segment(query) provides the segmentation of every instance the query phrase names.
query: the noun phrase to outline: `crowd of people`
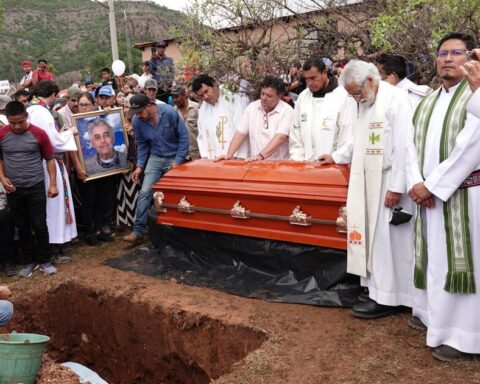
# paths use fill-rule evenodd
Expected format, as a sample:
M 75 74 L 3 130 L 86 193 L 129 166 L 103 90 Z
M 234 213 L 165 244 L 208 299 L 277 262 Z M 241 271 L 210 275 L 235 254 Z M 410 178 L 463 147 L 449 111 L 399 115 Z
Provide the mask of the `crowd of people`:
M 56 273 L 53 263 L 69 262 L 63 246 L 77 238 L 77 223 L 83 226 L 86 243 L 92 246 L 113 239 L 112 223 L 130 225 L 133 231 L 122 239 L 133 244 L 142 242 L 147 229 L 147 213 L 152 203 L 152 185 L 171 169 L 186 162 L 202 158 L 220 162 L 237 157 L 247 161 L 288 160 L 351 165 L 347 202 L 347 271 L 359 276 L 366 291 L 352 309 L 353 316 L 370 319 L 391 315 L 407 307 L 412 308 L 411 327 L 427 331 L 427 345 L 433 347 L 433 356 L 442 361 L 454 361 L 480 352 L 480 306 L 476 273 L 480 268 L 480 239 L 475 235 L 479 221 L 480 161 L 478 147 L 480 143 L 480 54 L 473 37 L 462 33 L 449 33 L 441 39 L 436 50 L 436 70 L 442 84 L 435 88 L 416 84 L 408 79 L 407 61 L 400 55 L 380 54 L 373 61 L 351 60 L 343 66 L 333 66 L 328 59 L 315 57 L 293 64 L 288 78 L 267 74 L 261 83 L 258 100 L 251 100 L 245 94 L 232 92 L 208 74 L 200 74 L 187 84 L 175 80 L 174 62 L 165 55 L 166 42 L 160 41 L 153 59 L 142 64 L 142 75 L 113 78 L 108 68 L 102 70 L 102 85 L 89 80 L 69 88 L 59 101 L 59 89 L 44 67 L 46 60 L 40 59 L 37 71 L 31 73 L 31 62 L 23 62 L 26 76 L 13 101 L 0 98 L 1 120 L 5 126 L 0 129 L 0 180 L 4 189 L 0 195 L 0 206 L 4 270 L 8 277 L 16 273 L 13 265 L 20 264 L 19 276 L 29 277 L 38 266 L 46 275 Z M 80 113 L 122 108 L 129 140 L 127 159 L 132 164 L 129 172 L 92 179 L 79 156 L 75 138 L 78 132 L 72 117 Z M 90 130 L 92 146 L 100 153 L 103 144 L 112 154 L 112 134 L 105 122 L 99 122 L 99 131 Z M 13 244 L 15 226 L 20 240 L 18 254 Z M 108 162 L 98 156 L 99 165 L 108 169 Z

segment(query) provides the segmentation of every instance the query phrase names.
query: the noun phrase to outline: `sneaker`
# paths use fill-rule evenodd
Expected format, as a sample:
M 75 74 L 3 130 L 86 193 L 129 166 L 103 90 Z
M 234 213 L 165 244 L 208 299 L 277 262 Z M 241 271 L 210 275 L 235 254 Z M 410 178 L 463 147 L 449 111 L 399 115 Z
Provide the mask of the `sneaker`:
M 427 327 L 422 321 L 419 317 L 414 316 L 410 316 L 412 317 L 408 320 L 408 325 L 412 328 L 421 331 L 427 331 Z
M 31 276 L 34 270 L 38 268 L 38 264 L 36 263 L 30 263 L 22 266 L 22 267 L 18 273 L 18 274 L 20 277 L 24 277 L 26 278 Z
M 56 273 L 57 271 L 57 269 L 50 263 L 44 263 L 39 265 L 40 270 L 45 274 L 43 275 L 52 275 Z
M 96 238 L 100 241 L 113 241 L 114 239 L 112 232 L 108 233 L 101 231 L 97 233 Z
M 63 255 L 56 255 L 51 258 L 51 262 L 54 264 L 66 264 L 71 262 L 72 260 L 73 259 L 69 256 Z
M 101 232 L 106 234 L 109 235 L 112 233 L 111 229 L 107 224 L 106 226 L 102 226 L 101 228 Z
M 4 266 L 4 273 L 7 277 L 11 277 L 16 275 L 16 271 L 13 265 L 14 264 L 9 263 L 5 263 Z
M 452 362 L 465 360 L 467 356 L 467 354 L 463 353 L 460 351 L 454 348 L 447 345 L 441 345 L 435 348 L 434 348 L 432 352 L 432 356 L 438 360 L 445 362 Z
M 133 244 L 138 244 L 142 242 L 144 237 L 133 232 L 132 232 L 128 235 L 123 237 L 123 240 L 127 242 L 129 242 Z
M 90 246 L 94 246 L 98 245 L 100 241 L 97 238 L 94 234 L 88 234 L 86 238 L 86 243 Z

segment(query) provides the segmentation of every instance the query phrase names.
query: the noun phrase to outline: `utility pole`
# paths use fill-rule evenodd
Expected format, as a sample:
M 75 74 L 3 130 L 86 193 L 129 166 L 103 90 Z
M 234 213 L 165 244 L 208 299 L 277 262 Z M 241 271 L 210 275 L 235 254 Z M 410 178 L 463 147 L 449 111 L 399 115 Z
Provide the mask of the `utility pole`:
M 109 12 L 109 19 L 110 29 L 111 41 L 112 57 L 112 61 L 118 60 L 119 59 L 118 48 L 117 38 L 116 27 L 115 19 L 114 6 L 114 0 L 108 0 Z
M 124 9 L 125 32 L 126 41 L 127 49 L 127 57 L 128 61 L 129 73 L 133 73 L 132 53 L 131 52 L 130 38 L 128 28 L 128 24 L 126 12 Z

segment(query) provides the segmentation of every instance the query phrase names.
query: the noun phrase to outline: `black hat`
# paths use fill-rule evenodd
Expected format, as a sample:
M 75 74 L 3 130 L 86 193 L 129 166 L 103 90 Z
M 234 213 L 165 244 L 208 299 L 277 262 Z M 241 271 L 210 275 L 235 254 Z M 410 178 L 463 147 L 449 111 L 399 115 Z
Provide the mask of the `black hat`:
M 155 103 L 151 101 L 149 97 L 142 93 L 134 95 L 130 99 L 130 108 L 129 112 L 132 114 L 138 113 L 139 112 L 148 105 L 150 104 L 154 104 Z
M 168 45 L 166 41 L 162 40 L 160 40 L 156 43 L 155 47 L 167 47 L 167 45 Z

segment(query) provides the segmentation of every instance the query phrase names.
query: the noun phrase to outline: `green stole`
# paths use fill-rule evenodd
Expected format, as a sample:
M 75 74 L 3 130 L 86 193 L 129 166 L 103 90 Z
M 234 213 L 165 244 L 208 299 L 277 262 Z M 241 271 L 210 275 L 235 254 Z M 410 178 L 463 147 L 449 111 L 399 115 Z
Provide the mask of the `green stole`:
M 444 289 L 451 293 L 475 293 L 475 286 L 469 225 L 468 210 L 468 187 L 456 191 L 443 205 L 444 222 L 447 244 L 448 268 Z M 440 144 L 440 163 L 448 158 L 455 145 L 456 137 L 464 127 L 466 116 L 466 106 L 472 94 L 467 81 L 463 80 L 458 87 L 453 96 L 444 119 Z M 415 143 L 417 150 L 420 170 L 423 174 L 425 143 L 430 120 L 434 107 L 442 89 L 441 87 L 424 98 L 417 108 L 413 118 L 415 129 Z M 416 288 L 425 289 L 426 285 L 427 246 L 422 229 L 423 224 L 422 215 L 425 208 L 418 206 L 415 224 L 415 258 L 414 281 Z

